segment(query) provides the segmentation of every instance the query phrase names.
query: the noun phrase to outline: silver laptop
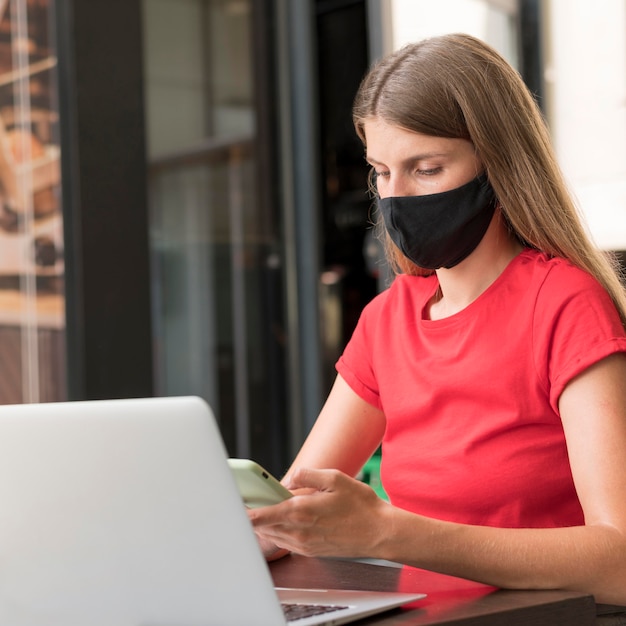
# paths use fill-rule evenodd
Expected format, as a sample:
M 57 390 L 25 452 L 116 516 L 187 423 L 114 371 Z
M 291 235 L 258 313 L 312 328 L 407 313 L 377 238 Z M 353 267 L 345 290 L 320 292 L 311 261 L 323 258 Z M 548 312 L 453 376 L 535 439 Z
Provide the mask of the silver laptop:
M 0 406 L 0 623 L 21 626 L 271 626 L 287 623 L 273 583 L 227 465 L 227 455 L 210 408 L 200 398 L 186 397 Z M 344 623 L 416 600 L 421 596 L 359 592 L 300 593 L 285 591 L 291 604 L 320 604 L 320 594 L 326 604 L 345 607 L 318 617 L 306 617 L 293 623 L 303 626 Z

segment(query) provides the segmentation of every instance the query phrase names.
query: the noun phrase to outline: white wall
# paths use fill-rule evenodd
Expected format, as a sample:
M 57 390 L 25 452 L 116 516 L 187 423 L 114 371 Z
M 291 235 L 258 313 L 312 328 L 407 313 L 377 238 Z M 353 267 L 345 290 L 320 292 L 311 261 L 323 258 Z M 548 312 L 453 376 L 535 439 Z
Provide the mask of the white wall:
M 431 36 L 454 32 L 464 32 L 475 36 L 489 43 L 508 59 L 513 65 L 517 65 L 517 48 L 515 36 L 515 2 L 502 0 L 495 1 L 483 0 L 390 0 L 392 31 L 392 45 L 394 50 L 405 44 Z
M 591 233 L 598 245 L 605 249 L 626 250 L 626 2 L 622 0 L 603 0 L 599 2 L 584 0 L 549 0 L 546 5 L 546 81 L 549 104 L 549 122 L 560 163 L 570 186 L 578 201 Z

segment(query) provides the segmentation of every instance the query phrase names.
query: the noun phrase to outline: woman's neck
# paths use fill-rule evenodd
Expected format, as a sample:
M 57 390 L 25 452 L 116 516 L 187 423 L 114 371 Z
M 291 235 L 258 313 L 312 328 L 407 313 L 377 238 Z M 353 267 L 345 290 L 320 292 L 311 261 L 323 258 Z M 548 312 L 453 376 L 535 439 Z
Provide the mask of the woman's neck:
M 440 269 L 436 271 L 439 282 L 439 288 L 431 300 L 427 310 L 429 319 L 434 320 L 446 318 L 457 313 L 465 308 L 480 296 L 500 275 L 508 265 L 524 248 L 506 227 L 499 211 L 497 211 L 485 235 L 473 253 L 458 265 L 450 269 Z

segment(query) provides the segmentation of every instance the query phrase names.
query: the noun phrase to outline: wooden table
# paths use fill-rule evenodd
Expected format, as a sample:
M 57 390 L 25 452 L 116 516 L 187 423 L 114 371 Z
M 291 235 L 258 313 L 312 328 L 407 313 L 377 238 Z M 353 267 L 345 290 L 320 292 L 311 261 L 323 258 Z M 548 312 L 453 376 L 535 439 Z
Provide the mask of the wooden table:
M 331 588 L 377 590 L 399 590 L 407 592 L 422 592 L 428 594 L 427 598 L 397 610 L 364 620 L 358 624 L 371 624 L 412 626 L 441 624 L 528 626 L 557 625 L 578 626 L 595 624 L 595 605 L 593 597 L 583 593 L 560 591 L 520 591 L 500 590 L 466 580 L 407 567 L 398 567 L 343 560 L 310 558 L 292 555 L 269 564 L 275 586 L 290 587 Z

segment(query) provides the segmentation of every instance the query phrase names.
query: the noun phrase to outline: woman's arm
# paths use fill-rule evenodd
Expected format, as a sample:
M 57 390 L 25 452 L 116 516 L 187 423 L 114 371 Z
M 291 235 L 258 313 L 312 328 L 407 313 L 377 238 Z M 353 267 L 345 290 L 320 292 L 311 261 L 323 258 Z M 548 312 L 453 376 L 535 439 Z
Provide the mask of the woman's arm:
M 626 355 L 620 354 L 604 359 L 571 381 L 561 396 L 560 407 L 574 480 L 585 516 L 585 526 L 580 527 L 542 530 L 514 530 L 470 527 L 397 517 L 399 532 L 386 548 L 397 554 L 403 550 L 398 541 L 402 537 L 416 537 L 415 530 L 423 525 L 430 534 L 429 542 L 415 541 L 413 557 L 421 565 L 504 587 L 519 588 L 568 588 L 592 592 L 600 602 L 626 604 Z
M 594 594 L 598 602 L 626 605 L 626 354 L 607 357 L 571 381 L 561 396 L 560 405 L 574 479 L 586 520 L 585 526 L 551 529 L 504 529 L 457 524 L 425 518 L 393 507 L 377 498 L 368 487 L 337 471 L 302 470 L 293 472 L 288 486 L 292 488 L 312 488 L 316 490 L 311 496 L 297 497 L 279 505 L 255 510 L 252 522 L 277 544 L 308 555 L 383 558 L 507 588 L 560 588 L 580 590 Z
M 356 475 L 380 444 L 385 428 L 385 419 L 383 413 L 360 398 L 347 384 L 340 375 L 336 380 L 326 401 L 312 429 L 291 466 L 281 482 L 293 490 L 297 490 L 296 485 L 291 485 L 292 477 L 298 468 L 335 468 L 350 476 Z M 257 537 L 263 553 L 268 561 L 280 559 L 291 551 L 284 542 L 276 542 L 274 537 L 266 534 L 264 526 L 258 526 Z M 258 514 L 254 510 L 249 510 L 248 515 L 253 521 Z
M 357 395 L 348 385 L 342 377 L 338 375 L 327 399 L 312 429 L 282 482 L 288 482 L 295 469 L 300 468 L 335 468 L 351 476 L 356 475 L 380 444 L 385 430 L 385 418 L 383 412 L 369 404 Z

